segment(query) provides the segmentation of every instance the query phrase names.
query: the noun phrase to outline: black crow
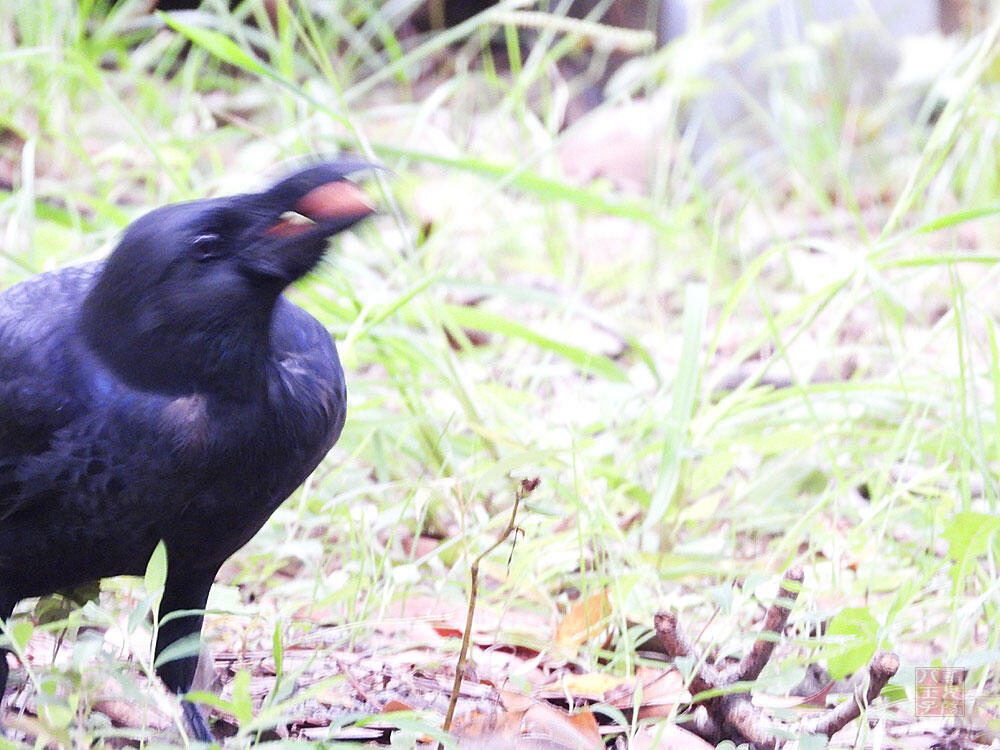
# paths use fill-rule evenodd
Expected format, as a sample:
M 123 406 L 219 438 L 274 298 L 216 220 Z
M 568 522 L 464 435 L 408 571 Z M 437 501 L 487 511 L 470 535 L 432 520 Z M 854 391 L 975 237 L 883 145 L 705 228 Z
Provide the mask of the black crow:
M 282 290 L 318 265 L 330 237 L 371 214 L 374 205 L 347 177 L 369 165 L 344 160 L 310 166 L 262 192 L 167 205 L 131 223 L 108 260 L 42 274 L 0 292 L 0 618 L 7 619 L 18 600 L 62 590 L 105 577 L 142 574 L 158 541 L 166 543 L 168 570 L 159 614 L 204 608 L 216 571 L 309 475 L 339 437 L 347 409 L 344 376 L 332 338 L 317 320 L 282 297 Z M 190 689 L 198 657 L 188 656 L 158 665 L 158 674 L 170 690 L 181 695 Z M 201 629 L 200 614 L 170 618 L 158 630 L 156 653 Z M 184 716 L 196 740 L 213 739 L 198 708 L 184 701 Z M 0 650 L 0 698 L 8 676 L 6 654 Z

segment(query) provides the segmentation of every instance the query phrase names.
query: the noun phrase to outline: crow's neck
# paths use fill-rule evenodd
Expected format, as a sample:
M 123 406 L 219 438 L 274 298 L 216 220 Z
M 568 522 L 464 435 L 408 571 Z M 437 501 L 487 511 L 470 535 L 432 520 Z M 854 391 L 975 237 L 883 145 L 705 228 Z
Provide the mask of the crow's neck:
M 99 294 L 95 289 L 84 302 L 81 324 L 89 347 L 118 377 L 133 388 L 173 395 L 201 393 L 232 401 L 250 401 L 266 392 L 270 325 L 273 308 L 250 310 L 234 320 L 199 321 L 196 327 L 181 322 L 144 320 L 141 310 L 126 309 L 115 301 Z

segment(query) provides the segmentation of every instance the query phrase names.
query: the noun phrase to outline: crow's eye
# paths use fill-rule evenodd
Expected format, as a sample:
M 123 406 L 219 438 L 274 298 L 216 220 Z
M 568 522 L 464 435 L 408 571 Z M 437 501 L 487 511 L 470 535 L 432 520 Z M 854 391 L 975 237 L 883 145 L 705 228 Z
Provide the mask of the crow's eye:
M 219 257 L 223 252 L 220 234 L 209 232 L 196 235 L 191 242 L 191 246 L 196 259 L 204 261 L 211 260 Z

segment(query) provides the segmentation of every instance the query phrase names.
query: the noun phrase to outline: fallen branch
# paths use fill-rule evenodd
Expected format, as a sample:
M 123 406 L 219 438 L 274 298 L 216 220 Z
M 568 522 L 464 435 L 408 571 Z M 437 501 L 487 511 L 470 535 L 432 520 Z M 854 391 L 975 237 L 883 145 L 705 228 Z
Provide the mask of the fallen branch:
M 760 635 L 737 665 L 721 669 L 712 664 L 685 635 L 674 613 L 660 613 L 654 616 L 654 628 L 668 656 L 691 658 L 695 664 L 690 686 L 694 693 L 714 693 L 695 706 L 685 727 L 710 742 L 717 743 L 726 740 L 749 744 L 762 750 L 772 750 L 776 747 L 778 733 L 792 733 L 796 727 L 771 720 L 752 704 L 749 693 L 741 690 L 742 684 L 756 680 L 772 656 L 775 645 L 783 632 L 803 579 L 801 568 L 793 568 L 786 573 L 781 585 L 779 597 L 767 610 Z M 860 716 L 861 710 L 875 699 L 899 667 L 898 656 L 889 652 L 879 652 L 870 663 L 867 688 L 860 686 L 851 700 L 798 727 L 798 731 L 807 734 L 822 734 L 829 737 Z
M 863 708 L 870 704 L 878 695 L 899 668 L 899 658 L 894 652 L 877 652 L 869 664 L 869 678 L 866 690 L 863 684 L 856 689 L 851 700 L 846 701 L 818 718 L 804 723 L 803 730 L 809 734 L 822 734 L 830 737 L 849 723 L 859 717 Z

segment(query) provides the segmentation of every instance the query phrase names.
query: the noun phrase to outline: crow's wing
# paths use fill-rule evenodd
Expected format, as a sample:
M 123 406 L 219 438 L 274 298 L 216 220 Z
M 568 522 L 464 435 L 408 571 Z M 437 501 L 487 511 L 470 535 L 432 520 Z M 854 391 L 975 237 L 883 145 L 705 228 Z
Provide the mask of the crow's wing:
M 314 455 L 303 457 L 310 473 L 339 437 L 346 418 L 346 388 L 344 375 L 335 345 L 328 331 L 306 311 L 281 298 L 276 307 L 272 322 L 271 335 L 272 356 L 278 367 L 278 376 L 284 385 L 284 392 L 292 398 L 274 399 L 282 413 L 292 416 L 292 429 L 301 436 L 301 444 L 310 446 L 316 451 Z
M 88 409 L 75 352 L 79 350 L 77 320 L 81 303 L 100 267 L 99 262 L 38 275 L 0 293 L 0 520 L 15 511 L 29 492 L 22 486 L 23 468 L 32 458 L 48 450 L 56 432 L 79 417 Z

